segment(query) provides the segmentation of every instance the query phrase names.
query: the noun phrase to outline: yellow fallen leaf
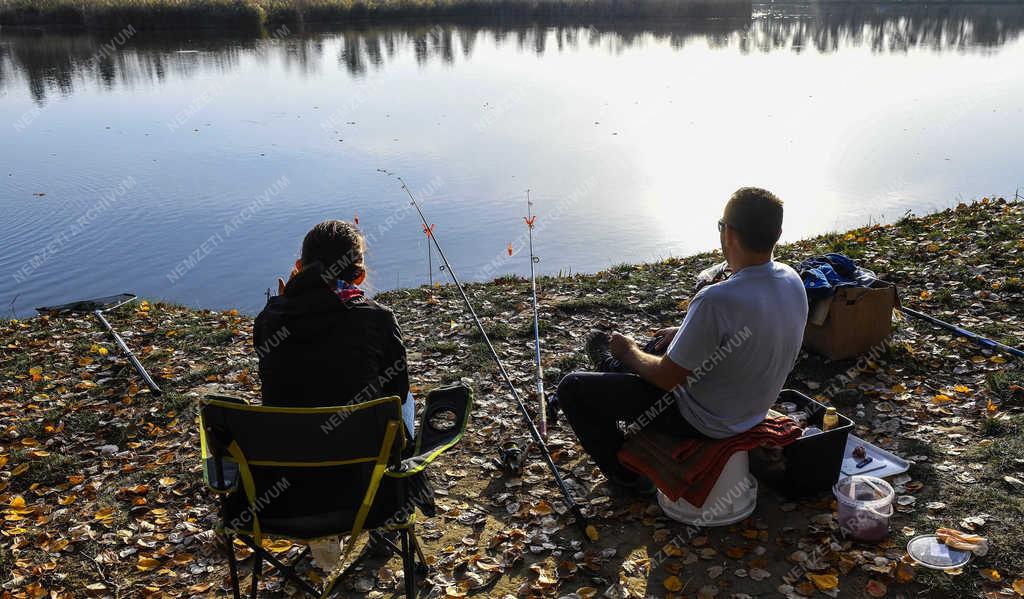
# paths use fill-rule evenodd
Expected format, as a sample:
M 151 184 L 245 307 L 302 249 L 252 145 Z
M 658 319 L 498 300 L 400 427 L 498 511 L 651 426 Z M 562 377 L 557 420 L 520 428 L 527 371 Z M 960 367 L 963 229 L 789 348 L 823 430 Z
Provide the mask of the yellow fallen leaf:
M 838 588 L 838 577 L 834 574 L 822 574 L 808 573 L 807 576 L 818 590 L 823 592 L 832 590 Z
M 137 568 L 141 571 L 147 571 L 152 570 L 160 566 L 161 562 L 156 559 L 148 557 L 140 557 L 137 563 Z
M 972 390 L 970 388 L 962 384 L 959 384 L 954 387 L 954 391 L 958 393 L 968 393 Z
M 1024 596 L 1024 578 L 1020 579 L 1013 580 L 1012 586 L 1013 590 L 1017 595 Z
M 548 515 L 552 512 L 552 508 L 550 504 L 544 500 L 540 500 L 536 505 L 532 507 L 529 511 L 530 514 L 536 516 L 541 516 Z
M 59 498 L 58 501 L 59 505 L 66 506 L 72 504 L 76 499 L 76 495 L 72 494 Z
M 1001 582 L 1002 578 L 1001 574 L 995 569 L 981 569 L 980 573 L 983 577 L 992 582 Z
M 987 403 L 986 410 L 987 414 L 991 416 L 995 414 L 998 410 L 998 407 L 990 398 Z
M 990 359 L 991 362 L 999 364 L 1003 364 L 1006 363 L 1006 359 L 999 355 L 993 355 Z
M 292 546 L 291 541 L 284 539 L 278 539 L 274 540 L 264 539 L 262 546 L 272 552 L 277 553 L 282 553 L 288 551 Z
M 665 588 L 669 591 L 673 592 L 677 592 L 681 591 L 684 585 L 683 584 L 679 577 L 673 575 L 666 578 L 663 584 Z
M 96 520 L 107 520 L 113 518 L 114 508 L 107 507 L 99 510 L 93 515 Z
M 9 503 L 10 507 L 17 509 L 24 508 L 26 507 L 26 501 L 22 495 L 15 495 Z
M 593 542 L 597 542 L 600 538 L 597 529 L 592 525 L 587 525 L 585 529 L 586 534 L 589 539 Z
M 932 399 L 932 403 L 936 405 L 940 405 L 954 401 L 952 399 L 952 398 L 944 394 L 936 394 Z

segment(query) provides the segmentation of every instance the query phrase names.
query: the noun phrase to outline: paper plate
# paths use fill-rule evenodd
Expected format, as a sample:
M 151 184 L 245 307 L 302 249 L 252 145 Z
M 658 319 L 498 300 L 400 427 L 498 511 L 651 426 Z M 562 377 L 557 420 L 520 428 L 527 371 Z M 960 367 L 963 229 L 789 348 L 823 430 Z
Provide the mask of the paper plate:
M 912 538 L 907 546 L 908 554 L 918 563 L 926 567 L 939 570 L 951 570 L 961 568 L 971 561 L 972 556 L 971 552 L 954 549 L 940 542 L 936 535 L 922 535 Z

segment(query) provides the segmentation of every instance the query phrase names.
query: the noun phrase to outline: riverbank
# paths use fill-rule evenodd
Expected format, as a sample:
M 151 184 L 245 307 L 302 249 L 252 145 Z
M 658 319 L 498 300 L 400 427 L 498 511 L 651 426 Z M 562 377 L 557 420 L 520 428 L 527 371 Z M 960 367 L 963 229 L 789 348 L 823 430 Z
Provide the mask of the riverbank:
M 205 28 L 257 29 L 266 26 L 341 23 L 356 21 L 427 19 L 524 19 L 569 20 L 586 22 L 616 19 L 661 18 L 751 17 L 751 0 L 382 0 L 98 0 L 9 0 L 0 5 L 0 26 L 69 26 L 93 29 L 116 30 L 131 27 L 137 30 Z
M 1024 588 L 1024 521 L 1024 428 L 1024 373 L 1018 365 L 919 322 L 898 321 L 892 343 L 872 361 L 831 362 L 804 353 L 787 384 L 837 406 L 857 422 L 856 434 L 916 462 L 897 486 L 901 498 L 890 539 L 877 547 L 834 540 L 836 525 L 828 495 L 789 503 L 763 479 L 757 511 L 749 520 L 690 538 L 664 561 L 654 557 L 685 528 L 666 520 L 652 501 L 613 497 L 564 424 L 550 433 L 555 460 L 576 486 L 602 537 L 574 558 L 580 535 L 561 518 L 559 496 L 539 460 L 532 460 L 522 479 L 505 478 L 492 464 L 493 448 L 509 437 L 523 438 L 524 430 L 477 333 L 468 325 L 454 288 L 389 291 L 378 298 L 393 308 L 407 335 L 411 376 L 417 393 L 458 379 L 474 386 L 478 401 L 466 438 L 433 468 L 440 514 L 419 524 L 428 554 L 436 558 L 432 597 L 459 597 L 499 574 L 499 580 L 477 596 L 591 597 L 611 586 L 619 597 L 725 597 L 738 594 L 859 597 L 885 586 L 887 596 L 967 597 Z M 200 477 L 194 403 L 212 389 L 258 399 L 259 385 L 251 342 L 252 319 L 232 311 L 195 310 L 153 301 L 109 315 L 166 392 L 163 398 L 152 397 L 89 316 L 0 321 L 0 531 L 0 587 L 13 596 L 222 596 L 228 568 L 213 540 L 216 508 Z M 778 259 L 793 263 L 813 253 L 843 251 L 901 287 L 903 303 L 1018 347 L 1024 342 L 1024 286 L 1022 282 L 1024 203 L 985 201 L 934 214 L 809 239 L 781 247 Z M 586 362 L 581 347 L 587 329 L 610 322 L 638 337 L 679 321 L 697 271 L 719 258 L 711 253 L 649 264 L 619 266 L 595 274 L 539 279 L 545 372 L 549 386 Z M 527 281 L 510 277 L 468 287 L 485 325 L 521 390 L 532 387 L 532 324 Z M 913 567 L 901 560 L 908 539 L 941 526 L 974 529 L 991 538 L 992 551 L 954 576 Z M 391 597 L 399 587 L 392 576 L 401 565 L 376 562 L 351 580 L 347 597 Z M 261 597 L 288 596 L 272 575 Z M 293 556 L 299 547 L 282 541 L 269 546 L 278 555 Z

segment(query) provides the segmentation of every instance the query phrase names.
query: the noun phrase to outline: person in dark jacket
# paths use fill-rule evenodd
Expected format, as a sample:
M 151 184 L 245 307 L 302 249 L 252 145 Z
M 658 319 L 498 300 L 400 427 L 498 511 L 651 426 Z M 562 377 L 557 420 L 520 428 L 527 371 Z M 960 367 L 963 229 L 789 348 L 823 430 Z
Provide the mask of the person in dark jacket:
M 315 225 L 303 239 L 301 254 L 287 283 L 279 279 L 277 296 L 271 297 L 254 322 L 253 342 L 258 359 L 264 405 L 279 407 L 328 407 L 357 403 L 398 395 L 403 401 L 403 416 L 409 437 L 413 435 L 414 404 L 410 394 L 405 349 L 402 332 L 393 313 L 387 308 L 369 299 L 359 287 L 366 277 L 363 236 L 354 225 L 340 220 L 328 220 Z M 325 571 L 333 569 L 341 553 L 340 539 L 323 539 L 309 543 L 316 564 Z M 322 502 L 312 505 L 292 506 L 286 490 L 268 509 L 273 510 L 278 504 L 288 513 L 299 511 L 318 514 L 335 510 L 337 493 L 325 493 Z M 307 475 L 291 474 L 289 480 L 295 486 L 323 484 L 318 472 Z M 371 535 L 371 543 L 381 551 L 387 546 Z
M 254 345 L 259 361 L 263 403 L 268 406 L 305 407 L 337 406 L 391 396 L 402 397 L 404 412 L 411 412 L 406 355 L 402 332 L 393 313 L 387 308 L 366 297 L 359 287 L 366 275 L 363 237 L 354 225 L 340 220 L 328 220 L 314 226 L 304 238 L 300 257 L 287 284 L 279 279 L 279 295 L 270 298 L 254 322 Z

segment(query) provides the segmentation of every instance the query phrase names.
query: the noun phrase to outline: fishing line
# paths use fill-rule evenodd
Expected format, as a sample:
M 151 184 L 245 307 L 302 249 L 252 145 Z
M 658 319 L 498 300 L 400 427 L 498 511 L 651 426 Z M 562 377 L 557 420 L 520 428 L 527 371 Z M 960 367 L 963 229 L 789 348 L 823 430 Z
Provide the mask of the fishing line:
M 538 446 L 570 510 L 576 518 L 576 523 L 587 538 L 596 541 L 597 534 L 596 529 L 588 525 L 586 517 L 568 489 L 556 465 L 544 440 L 533 421 L 501 359 L 489 338 L 464 288 L 447 259 L 435 234 L 431 232 L 429 236 L 443 264 L 443 269 L 447 271 L 459 292 L 465 305 L 490 352 L 524 419 L 531 436 Z M 396 176 L 402 187 L 409 197 L 412 205 L 416 210 L 424 226 L 429 229 L 430 225 L 418 202 L 408 186 L 402 178 Z M 541 414 L 545 413 L 542 407 Z

